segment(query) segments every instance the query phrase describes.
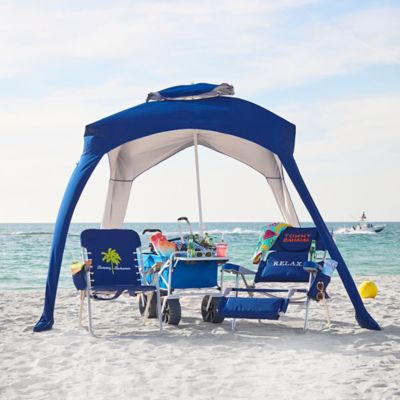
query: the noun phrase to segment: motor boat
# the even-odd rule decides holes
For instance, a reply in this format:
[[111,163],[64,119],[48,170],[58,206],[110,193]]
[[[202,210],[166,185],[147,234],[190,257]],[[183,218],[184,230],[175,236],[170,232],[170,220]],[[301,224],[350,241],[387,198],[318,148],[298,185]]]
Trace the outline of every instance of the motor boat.
[[367,218],[365,212],[363,212],[358,223],[350,228],[346,228],[346,233],[353,233],[357,232],[361,233],[365,232],[366,233],[370,232],[371,233],[378,233],[382,231],[383,231],[386,226],[386,224],[377,225],[373,225],[373,224],[367,221]]
[[379,225],[374,225],[370,223],[359,223],[351,228],[350,229],[354,231],[371,232],[378,233],[382,231],[383,231],[386,226],[385,224]]

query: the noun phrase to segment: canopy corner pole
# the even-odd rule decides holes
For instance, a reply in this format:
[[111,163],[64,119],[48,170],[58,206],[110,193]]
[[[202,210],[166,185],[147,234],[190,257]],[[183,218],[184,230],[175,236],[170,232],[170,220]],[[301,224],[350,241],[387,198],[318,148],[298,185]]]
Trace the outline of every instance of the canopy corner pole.
[[197,187],[198,208],[199,212],[199,232],[200,236],[203,236],[204,232],[204,227],[202,209],[201,193],[200,182],[199,167],[198,146],[198,134],[196,131],[193,135],[193,140],[195,156],[196,177]]
[[315,204],[313,199],[302,177],[292,154],[284,157],[283,164],[294,186],[312,218],[319,233],[331,257],[338,261],[337,271],[352,303],[356,313],[356,320],[361,327],[372,330],[381,330],[380,326],[367,311],[350,272],[331,234]]

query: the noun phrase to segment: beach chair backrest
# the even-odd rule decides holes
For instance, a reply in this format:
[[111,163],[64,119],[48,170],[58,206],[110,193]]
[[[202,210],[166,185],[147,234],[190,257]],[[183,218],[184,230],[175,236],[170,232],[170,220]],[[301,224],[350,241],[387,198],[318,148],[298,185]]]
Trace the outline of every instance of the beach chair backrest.
[[88,258],[92,259],[91,276],[91,284],[92,288],[110,286],[131,284],[132,285],[141,285],[141,278],[138,266],[138,261],[137,248],[141,246],[139,234],[132,230],[120,229],[89,229],[81,232],[81,246],[86,250]]
[[309,282],[309,273],[303,270],[303,263],[307,260],[312,240],[316,240],[316,250],[325,250],[323,243],[316,228],[296,228],[288,227],[281,233],[268,254],[266,259],[260,262],[255,278],[255,282]]
[[309,252],[312,240],[316,240],[316,250],[326,250],[323,244],[320,236],[316,228],[312,227],[308,228],[302,228],[288,227],[281,233],[276,241],[270,250],[274,251],[293,252]]

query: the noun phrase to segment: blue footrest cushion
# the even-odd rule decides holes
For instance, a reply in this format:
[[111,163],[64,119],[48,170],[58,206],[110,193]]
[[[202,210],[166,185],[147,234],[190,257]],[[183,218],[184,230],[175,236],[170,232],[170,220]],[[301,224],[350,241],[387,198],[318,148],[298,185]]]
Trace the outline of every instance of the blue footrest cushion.
[[218,306],[218,311],[221,317],[228,318],[264,319],[278,320],[281,312],[286,312],[290,300],[283,298],[268,298],[234,297],[222,297]]

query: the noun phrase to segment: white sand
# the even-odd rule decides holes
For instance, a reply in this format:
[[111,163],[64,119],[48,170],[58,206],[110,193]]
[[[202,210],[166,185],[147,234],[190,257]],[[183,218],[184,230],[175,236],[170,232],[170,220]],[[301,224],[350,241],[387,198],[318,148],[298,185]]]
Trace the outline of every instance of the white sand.
[[79,297],[75,291],[60,291],[56,309],[56,323],[52,331],[34,334],[31,329],[42,311],[42,293],[25,292],[0,294],[0,399],[16,399],[229,399],[391,399],[400,398],[400,315],[398,295],[400,287],[400,277],[373,278],[380,288],[378,298],[366,301],[367,308],[384,329],[379,332],[361,329],[354,320],[354,311],[337,277],[330,286],[333,297],[330,305],[333,322],[330,330],[325,329],[323,309],[314,303],[311,312],[310,330],[305,334],[301,331],[303,310],[293,306],[279,322],[239,321],[235,334],[230,331],[230,320],[219,326],[202,322],[199,310],[200,298],[183,299],[183,320],[178,328],[167,326],[162,337],[158,337],[156,323],[152,319],[144,327],[137,311],[137,299],[122,296],[119,301],[93,304],[99,333],[112,338],[94,338],[77,325]]

